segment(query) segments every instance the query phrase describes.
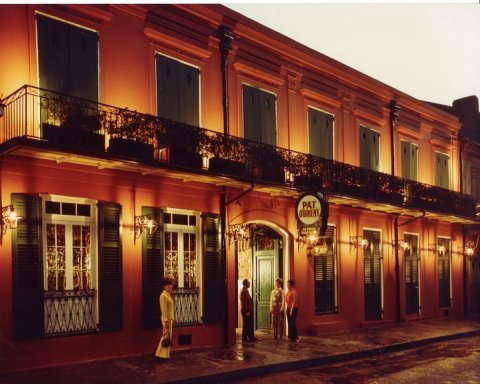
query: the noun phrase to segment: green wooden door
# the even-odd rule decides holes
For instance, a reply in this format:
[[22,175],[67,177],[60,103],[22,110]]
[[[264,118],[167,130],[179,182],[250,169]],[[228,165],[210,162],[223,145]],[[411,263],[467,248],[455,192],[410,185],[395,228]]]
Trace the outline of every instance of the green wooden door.
[[257,273],[256,278],[257,283],[255,288],[256,300],[256,329],[268,329],[271,327],[270,306],[270,295],[274,285],[275,276],[274,273],[274,256],[256,256],[256,269]]
[[271,329],[270,303],[270,294],[274,287],[276,276],[278,269],[278,240],[270,237],[266,235],[256,234],[254,244],[254,274],[253,295],[255,310],[255,329]]

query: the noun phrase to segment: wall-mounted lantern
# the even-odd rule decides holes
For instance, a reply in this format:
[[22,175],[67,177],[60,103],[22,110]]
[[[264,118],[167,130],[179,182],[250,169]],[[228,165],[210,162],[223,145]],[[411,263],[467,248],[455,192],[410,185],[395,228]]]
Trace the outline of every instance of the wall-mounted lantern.
[[465,248],[459,248],[459,252],[464,254],[464,255],[469,257],[473,256],[479,244],[480,235],[479,233],[475,242],[472,240],[468,240],[465,245]]
[[151,235],[154,234],[158,227],[157,223],[151,216],[147,215],[143,215],[139,216],[135,216],[134,223],[134,238],[136,239],[140,238],[145,231],[149,231],[147,233]]
[[434,253],[437,253],[442,256],[445,254],[446,250],[446,246],[440,243],[432,243],[430,244],[429,245],[429,250]]
[[369,243],[367,239],[366,239],[361,236],[351,236],[349,240],[350,248],[352,249],[356,249],[360,248],[364,250],[368,247]]
[[6,234],[7,229],[16,229],[18,225],[18,221],[23,217],[17,216],[15,209],[13,205],[10,205],[2,207],[2,213],[1,230],[2,236]]
[[404,240],[399,240],[397,244],[396,245],[395,241],[392,241],[392,247],[394,248],[403,249],[404,252],[409,251],[411,247],[409,242]]

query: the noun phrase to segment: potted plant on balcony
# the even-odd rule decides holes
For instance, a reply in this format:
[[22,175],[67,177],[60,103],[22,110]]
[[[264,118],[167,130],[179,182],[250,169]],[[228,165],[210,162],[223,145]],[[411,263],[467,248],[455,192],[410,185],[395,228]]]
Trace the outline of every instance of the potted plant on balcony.
[[56,105],[59,109],[56,115],[56,120],[61,125],[51,124],[43,124],[43,137],[53,144],[68,149],[79,149],[86,150],[90,152],[104,152],[104,135],[100,133],[102,123],[101,121],[102,115],[98,110],[97,103],[78,101],[68,101],[60,102]]
[[152,142],[156,118],[153,116],[139,113],[135,111],[130,111],[125,109],[118,112],[115,119],[109,121],[106,125],[107,132],[110,134],[108,152],[114,154],[133,158],[144,161],[153,161],[154,148]]
[[213,157],[210,162],[210,171],[221,173],[228,175],[240,176],[244,177],[249,174],[245,159],[246,146],[243,140],[241,139],[225,135],[217,134],[216,140],[215,140],[212,151]]
[[168,162],[173,165],[178,165],[184,167],[200,169],[202,164],[201,151],[201,129],[198,127],[165,119],[158,119],[159,123],[156,128],[156,138],[159,149],[164,150],[168,153],[168,157],[163,160]]
[[283,163],[281,155],[277,151],[276,147],[270,145],[258,143],[252,143],[250,146],[250,161],[251,177],[254,179],[260,179],[271,182],[280,183],[285,183],[285,174],[282,165]]

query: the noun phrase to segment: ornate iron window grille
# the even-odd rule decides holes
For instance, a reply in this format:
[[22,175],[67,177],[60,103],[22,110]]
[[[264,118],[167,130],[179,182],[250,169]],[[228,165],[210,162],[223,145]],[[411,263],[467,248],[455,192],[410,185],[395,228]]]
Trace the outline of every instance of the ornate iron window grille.
[[96,305],[95,301],[96,295],[96,290],[73,290],[49,292],[44,292],[44,308],[45,330],[45,336],[56,336],[80,334],[98,331],[96,320]]

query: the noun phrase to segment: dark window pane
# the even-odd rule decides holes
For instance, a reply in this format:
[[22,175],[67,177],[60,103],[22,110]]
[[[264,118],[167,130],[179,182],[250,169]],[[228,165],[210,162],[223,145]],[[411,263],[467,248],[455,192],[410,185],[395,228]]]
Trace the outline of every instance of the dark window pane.
[[91,214],[91,210],[90,205],[86,204],[78,204],[77,207],[77,214],[78,216],[82,216],[89,217]]
[[58,202],[46,201],[45,204],[45,213],[48,214],[60,214],[60,203]]
[[196,216],[189,216],[189,225],[192,226],[196,226]]
[[62,203],[62,214],[65,215],[76,215],[76,208],[74,203]]
[[169,213],[164,213],[164,223],[169,224],[171,224],[171,214]]
[[188,225],[188,215],[178,214],[173,214],[173,224],[182,225]]

